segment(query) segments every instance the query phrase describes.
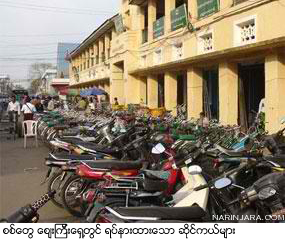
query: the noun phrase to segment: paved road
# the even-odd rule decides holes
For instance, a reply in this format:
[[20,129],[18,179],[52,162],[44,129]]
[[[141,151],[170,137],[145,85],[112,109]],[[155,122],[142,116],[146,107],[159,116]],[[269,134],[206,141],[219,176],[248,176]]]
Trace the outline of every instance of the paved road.
[[[38,148],[34,147],[34,139],[29,139],[27,149],[23,149],[23,139],[11,140],[7,140],[6,136],[1,135],[0,138],[0,210],[0,218],[7,216],[20,207],[37,200],[41,195],[45,193],[47,189],[47,185],[39,186],[45,176],[47,169],[44,163],[44,159],[48,154],[49,150],[40,144]],[[73,222],[76,220],[69,215],[66,211],[57,207],[50,202],[39,211],[40,217],[40,222]],[[30,171],[25,171],[25,169],[30,169]]]

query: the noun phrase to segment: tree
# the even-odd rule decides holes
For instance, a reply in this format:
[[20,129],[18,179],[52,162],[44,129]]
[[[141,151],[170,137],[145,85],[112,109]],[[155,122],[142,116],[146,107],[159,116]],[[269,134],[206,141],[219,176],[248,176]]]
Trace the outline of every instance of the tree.
[[31,65],[29,69],[29,75],[28,73],[29,79],[41,79],[41,78],[47,69],[53,69],[56,67],[53,64],[49,63],[35,63],[31,64]]
[[53,64],[49,63],[34,63],[30,66],[28,75],[31,82],[31,84],[29,88],[29,90],[32,94],[36,94],[41,86],[42,84],[42,77],[46,70],[49,69],[55,69],[55,67]]

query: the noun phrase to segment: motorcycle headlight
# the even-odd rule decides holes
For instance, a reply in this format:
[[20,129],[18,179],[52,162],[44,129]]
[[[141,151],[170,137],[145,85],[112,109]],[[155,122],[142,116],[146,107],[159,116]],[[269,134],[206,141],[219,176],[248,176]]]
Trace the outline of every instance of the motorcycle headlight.
[[264,200],[269,198],[275,195],[277,191],[274,188],[270,187],[266,187],[259,191],[258,196],[260,200]]

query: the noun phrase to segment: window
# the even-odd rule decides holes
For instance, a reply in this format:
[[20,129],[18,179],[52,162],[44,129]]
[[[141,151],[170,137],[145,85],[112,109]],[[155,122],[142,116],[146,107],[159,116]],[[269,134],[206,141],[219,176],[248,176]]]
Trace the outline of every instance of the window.
[[235,22],[234,25],[234,46],[239,46],[256,42],[256,37],[257,39],[256,32],[256,16],[251,16],[246,18],[245,18]]
[[183,5],[184,4],[186,4],[187,10],[188,8],[188,0],[176,0],[175,4],[175,8],[177,8]]
[[80,71],[82,71],[82,64],[80,64]]
[[198,54],[202,54],[210,52],[214,50],[213,39],[213,30],[209,30],[211,31],[206,31],[199,34],[198,37]]
[[87,68],[90,68],[90,61],[88,59],[87,64]]
[[156,18],[157,20],[165,16],[165,0],[157,0],[156,3]]
[[83,68],[85,71],[86,67],[86,62],[84,62],[84,66]]

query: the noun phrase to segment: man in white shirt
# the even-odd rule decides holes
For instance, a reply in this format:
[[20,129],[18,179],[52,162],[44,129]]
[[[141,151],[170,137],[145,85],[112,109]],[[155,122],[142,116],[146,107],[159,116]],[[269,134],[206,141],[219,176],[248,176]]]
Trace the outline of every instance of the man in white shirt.
[[24,121],[29,120],[33,120],[33,115],[36,111],[36,109],[34,105],[30,103],[30,99],[28,96],[25,101],[25,103],[22,107],[21,111],[23,112],[24,116]]
[[[16,97],[12,95],[11,100],[8,105],[7,110],[9,117],[10,124],[11,123],[17,123],[18,121],[18,117],[20,114],[20,104],[16,101]],[[12,133],[12,129],[14,128],[10,127],[10,133]]]

